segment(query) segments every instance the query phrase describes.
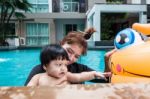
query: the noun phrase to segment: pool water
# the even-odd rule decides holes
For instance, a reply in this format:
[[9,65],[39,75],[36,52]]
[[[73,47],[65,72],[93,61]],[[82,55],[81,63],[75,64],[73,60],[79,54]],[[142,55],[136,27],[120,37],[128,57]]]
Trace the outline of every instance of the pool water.
[[[0,51],[0,86],[23,86],[32,68],[36,65],[40,63],[39,58],[40,53],[40,49],[35,49],[31,50],[22,50],[4,51]],[[96,51],[90,50],[86,53],[88,54],[85,56],[79,57],[81,58],[77,61],[80,63],[87,65],[91,68],[92,68],[97,71],[103,71],[104,69],[104,54],[107,52],[104,50]]]

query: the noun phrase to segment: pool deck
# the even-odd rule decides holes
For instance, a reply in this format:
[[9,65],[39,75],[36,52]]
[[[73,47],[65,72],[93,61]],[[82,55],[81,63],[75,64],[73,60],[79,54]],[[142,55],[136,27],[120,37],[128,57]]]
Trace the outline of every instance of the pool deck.
[[105,50],[114,49],[116,47],[112,46],[93,46],[95,47],[90,47],[87,49],[92,50]]
[[0,51],[4,51],[15,50],[19,48],[15,46],[14,46],[0,46]]
[[[22,46],[18,47],[12,46],[0,46],[0,51],[6,51],[15,50],[20,49],[18,50],[25,49],[33,49],[42,48],[42,46]],[[112,49],[115,47],[113,46],[94,46],[92,47],[88,47],[89,50],[107,50]]]
[[128,83],[125,84],[103,84],[85,85],[69,85],[62,87],[51,86],[35,87],[0,87],[0,99],[150,99],[150,83]]

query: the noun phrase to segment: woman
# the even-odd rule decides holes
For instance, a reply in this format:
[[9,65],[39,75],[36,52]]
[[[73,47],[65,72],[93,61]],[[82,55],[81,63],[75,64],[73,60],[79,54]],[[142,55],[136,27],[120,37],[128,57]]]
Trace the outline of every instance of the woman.
[[[84,32],[81,32],[73,31],[69,33],[68,32],[68,36],[67,34],[60,43],[63,48],[67,51],[70,61],[68,67],[68,71],[72,73],[79,73],[87,71],[94,71],[94,70],[85,65],[77,63],[76,62],[81,55],[85,55],[87,51],[87,43],[86,39],[87,41],[95,31],[94,27],[89,29]],[[30,73],[27,80],[26,81],[25,85],[29,84],[28,83],[34,75],[40,73],[44,73],[45,71],[41,65],[38,65],[34,67]],[[106,82],[105,80],[101,79],[102,81],[100,82]],[[103,75],[109,76],[110,75],[106,73],[106,74]]]

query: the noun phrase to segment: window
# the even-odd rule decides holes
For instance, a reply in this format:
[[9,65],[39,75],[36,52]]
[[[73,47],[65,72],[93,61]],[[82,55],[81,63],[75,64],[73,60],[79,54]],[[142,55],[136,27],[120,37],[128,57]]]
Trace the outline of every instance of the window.
[[71,31],[76,31],[77,29],[77,25],[75,24],[65,24],[64,31],[65,36],[66,35]]
[[65,24],[64,27],[64,35],[66,35],[71,31],[84,31],[85,27],[85,25],[83,24]]
[[36,12],[41,13],[49,12],[49,9],[48,0],[30,0],[28,1],[32,4],[32,8],[30,9],[32,13],[38,13]]
[[112,12],[106,13],[108,12],[104,12],[102,13],[101,14],[101,40],[113,40],[116,34],[123,29],[131,27],[133,23],[139,22],[139,14],[137,13],[116,13]]
[[48,23],[27,23],[26,26],[26,44],[29,45],[44,45],[49,44],[49,32]]
[[147,18],[150,19],[150,4],[148,4],[147,7]]
[[127,0],[106,0],[107,2],[107,3],[120,4],[127,3]]

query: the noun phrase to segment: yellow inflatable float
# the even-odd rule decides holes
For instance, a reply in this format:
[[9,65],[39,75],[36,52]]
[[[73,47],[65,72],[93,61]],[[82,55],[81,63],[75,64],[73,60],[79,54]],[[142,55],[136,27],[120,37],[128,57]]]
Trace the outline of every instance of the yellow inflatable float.
[[114,44],[117,49],[118,49],[117,52],[112,55],[109,62],[109,65],[112,71],[111,83],[131,82],[150,82],[150,42],[149,38],[144,35],[150,35],[150,24],[144,24],[134,23],[131,30],[131,28],[128,28],[124,30],[119,32],[115,38]]

